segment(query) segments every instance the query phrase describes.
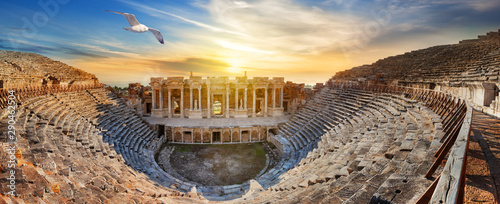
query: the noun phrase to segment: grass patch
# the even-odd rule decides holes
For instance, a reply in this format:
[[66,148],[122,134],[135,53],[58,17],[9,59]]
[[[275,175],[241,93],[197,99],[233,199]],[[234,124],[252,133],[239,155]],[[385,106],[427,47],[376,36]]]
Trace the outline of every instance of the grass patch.
[[266,152],[263,146],[257,143],[253,143],[254,155],[254,156],[259,157],[265,157],[266,153]]

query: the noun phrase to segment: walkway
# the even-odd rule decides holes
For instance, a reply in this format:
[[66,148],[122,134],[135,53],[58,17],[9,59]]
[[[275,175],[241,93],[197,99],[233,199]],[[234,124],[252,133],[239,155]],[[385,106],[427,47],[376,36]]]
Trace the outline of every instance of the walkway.
[[259,126],[263,125],[270,126],[277,125],[280,123],[286,123],[289,119],[290,115],[283,115],[285,116],[273,117],[260,117],[238,118],[214,118],[206,119],[208,118],[200,119],[176,118],[161,118],[143,117],[147,122],[153,125],[160,124],[165,124],[169,126],[195,127],[239,127],[252,126],[256,125]]
[[467,162],[467,175],[464,201],[467,203],[494,203],[499,201],[498,196],[500,192],[500,120],[494,118],[480,112],[474,111],[473,116],[471,137]]

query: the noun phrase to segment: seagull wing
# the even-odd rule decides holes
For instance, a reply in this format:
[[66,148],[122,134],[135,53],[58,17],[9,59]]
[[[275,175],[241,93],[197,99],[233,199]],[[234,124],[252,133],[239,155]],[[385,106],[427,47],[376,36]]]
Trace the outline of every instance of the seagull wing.
[[114,13],[123,15],[124,16],[125,16],[128,22],[131,26],[139,25],[140,24],[137,20],[135,16],[133,14],[118,12],[107,10],[105,10],[105,11]]
[[163,36],[162,35],[159,30],[153,28],[149,28],[148,26],[148,30],[153,33],[157,40],[162,44],[164,44]]

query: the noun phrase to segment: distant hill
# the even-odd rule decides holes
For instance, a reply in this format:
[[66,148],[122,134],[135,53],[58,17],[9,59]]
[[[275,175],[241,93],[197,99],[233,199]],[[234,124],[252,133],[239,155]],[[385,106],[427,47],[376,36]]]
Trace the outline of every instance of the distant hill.
[[88,73],[84,71],[65,64],[59,61],[56,61],[38,54],[22,52],[0,50],[0,88],[14,87],[33,86],[48,84],[59,84],[63,85],[78,84],[92,84],[99,83],[95,75]]

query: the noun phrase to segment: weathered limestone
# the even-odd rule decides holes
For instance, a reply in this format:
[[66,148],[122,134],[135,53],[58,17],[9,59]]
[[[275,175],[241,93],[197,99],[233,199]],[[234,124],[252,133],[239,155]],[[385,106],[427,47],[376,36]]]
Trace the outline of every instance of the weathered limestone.
[[[281,116],[286,112],[290,112],[296,109],[306,92],[300,90],[304,88],[291,83],[285,83],[283,77],[275,77],[271,79],[267,77],[256,77],[253,79],[247,79],[247,77],[238,77],[234,80],[230,80],[226,77],[210,77],[203,79],[199,76],[191,76],[186,80],[183,77],[151,78],[152,102],[151,117],[186,117],[194,119],[219,117],[232,118],[241,118],[263,116]],[[179,110],[172,109],[172,103],[178,103]],[[250,90],[252,100],[248,101],[248,94]],[[189,95],[184,96],[184,90],[189,91]],[[283,109],[285,101],[287,104],[287,110]],[[288,89],[286,100],[284,89]],[[267,97],[270,91],[272,97]],[[187,105],[188,109],[184,109],[184,105]],[[217,111],[213,108],[217,105]],[[167,94],[167,99],[163,98]],[[247,107],[251,105],[252,109]]]
[[72,85],[98,85],[99,82],[95,75],[86,72],[82,70],[67,65],[61,62],[52,60],[46,57],[37,54],[31,53],[8,51],[0,50],[0,59],[3,59],[0,63],[0,88],[18,88],[38,86],[56,86],[61,85],[65,86]]
[[[358,90],[354,85],[370,81],[366,80],[334,86],[332,80],[325,86],[319,85],[314,89],[315,96],[293,115],[290,121],[276,127],[254,126],[165,127],[165,137],[158,137],[159,127],[155,130],[106,90],[85,90],[80,92],[26,97],[19,101],[20,106],[18,115],[19,145],[23,153],[18,155],[27,163],[17,167],[20,187],[25,193],[24,198],[0,196],[0,201],[25,203],[63,201],[98,203],[105,202],[164,202],[205,202],[199,192],[213,200],[229,200],[235,203],[269,202],[274,203],[360,203],[381,202],[414,203],[432,182],[423,177],[434,159],[433,155],[440,146],[447,127],[446,114],[440,115],[435,113],[458,108],[454,106],[439,107],[444,102],[452,104],[448,97],[426,103],[405,97],[408,93],[394,94],[380,90],[372,91],[369,86]],[[220,117],[233,120],[246,116],[269,118],[282,114],[293,104],[300,105],[305,94],[289,91],[281,78],[238,78],[233,81],[225,77],[203,79],[192,75],[188,80],[181,77],[152,78],[150,91],[146,88],[133,104],[144,103],[143,114],[161,118],[168,117],[179,119]],[[498,79],[500,53],[490,51],[499,48],[490,41],[497,38],[491,34],[476,41],[468,41],[452,46],[439,46],[379,61],[373,65],[356,69],[351,73],[365,74],[370,70],[383,72],[375,78],[380,82],[393,76],[384,72],[383,66],[393,70],[394,74],[403,73],[407,77],[401,83],[444,91],[463,96],[487,113],[499,112]],[[207,187],[197,185],[158,168],[153,155],[166,140],[187,143],[227,143],[269,141],[275,144],[284,159],[274,161],[270,168],[251,181],[240,185]],[[0,126],[2,131],[6,130],[7,118],[3,116]],[[0,148],[0,159],[6,164],[5,150]],[[216,101],[220,102],[220,113],[214,114]],[[174,200],[181,195],[187,200]],[[440,76],[454,76],[444,80]],[[424,93],[418,88],[415,93]],[[11,64],[9,69],[17,67]]]

